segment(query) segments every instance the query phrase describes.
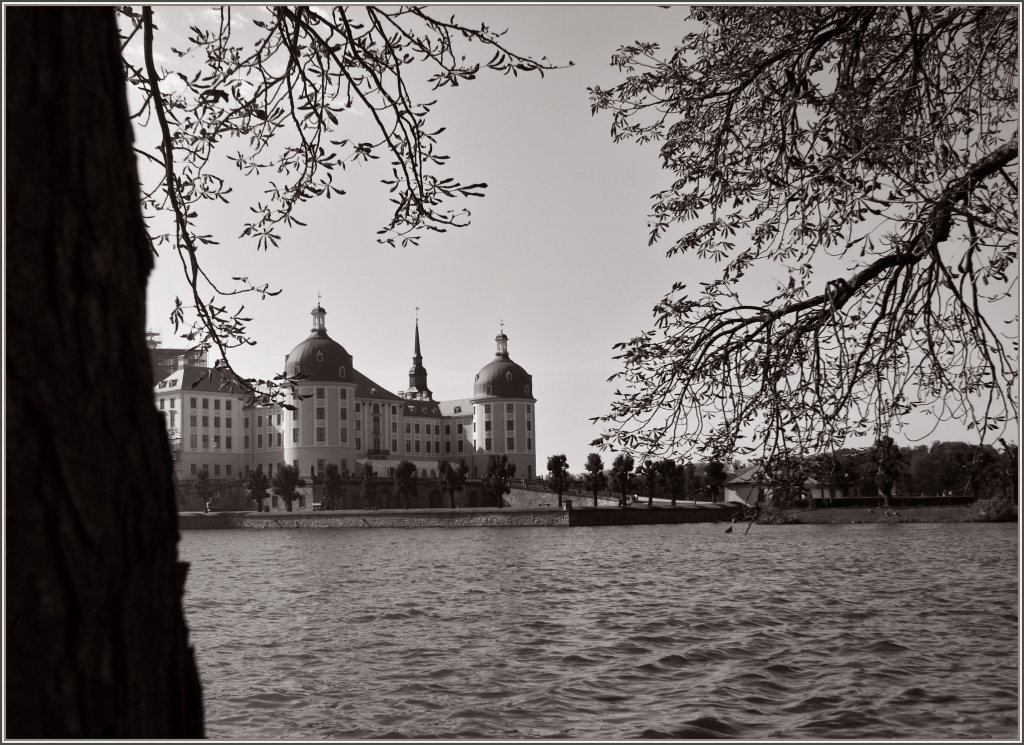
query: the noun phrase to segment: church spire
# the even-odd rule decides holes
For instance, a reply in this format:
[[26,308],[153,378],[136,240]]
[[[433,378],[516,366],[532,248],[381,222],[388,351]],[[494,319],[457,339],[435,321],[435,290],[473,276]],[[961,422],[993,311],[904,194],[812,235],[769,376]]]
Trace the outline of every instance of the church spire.
[[406,398],[413,398],[425,400],[432,400],[432,394],[427,385],[427,372],[422,363],[422,359],[418,322],[418,307],[416,307],[417,317],[415,324],[414,346],[413,365],[409,372],[409,387],[406,392]]

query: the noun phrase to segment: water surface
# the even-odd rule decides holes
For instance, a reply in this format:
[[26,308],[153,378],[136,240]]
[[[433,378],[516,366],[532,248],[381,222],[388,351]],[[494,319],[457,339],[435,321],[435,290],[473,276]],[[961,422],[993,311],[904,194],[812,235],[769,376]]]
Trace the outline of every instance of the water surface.
[[185,606],[204,688],[208,737],[227,739],[508,738],[633,739],[1016,738],[1018,734],[1018,534],[1017,525],[947,524],[756,526],[746,535],[726,535],[719,524],[579,528],[540,528],[186,531],[182,534],[181,558],[192,563]]

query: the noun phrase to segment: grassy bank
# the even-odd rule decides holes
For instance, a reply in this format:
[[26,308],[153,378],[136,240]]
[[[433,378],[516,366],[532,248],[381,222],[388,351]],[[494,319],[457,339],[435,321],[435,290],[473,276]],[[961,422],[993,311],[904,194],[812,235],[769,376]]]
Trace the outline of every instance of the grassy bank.
[[799,508],[786,509],[772,521],[765,519],[761,521],[777,524],[850,524],[879,523],[951,523],[974,522],[1017,522],[1017,508],[1000,500],[980,501],[974,505],[951,506],[902,507],[885,509],[880,507],[818,508],[811,509]]

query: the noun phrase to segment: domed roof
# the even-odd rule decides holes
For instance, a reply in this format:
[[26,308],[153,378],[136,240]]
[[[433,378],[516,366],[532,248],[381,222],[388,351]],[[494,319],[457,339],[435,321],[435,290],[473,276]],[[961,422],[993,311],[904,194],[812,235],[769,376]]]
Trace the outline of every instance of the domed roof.
[[318,304],[313,310],[314,324],[309,336],[295,347],[285,358],[285,373],[290,377],[299,374],[306,374],[305,382],[354,382],[353,358],[343,347],[328,336],[324,323],[325,310]]
[[502,332],[496,338],[498,348],[494,359],[480,370],[476,376],[474,384],[474,399],[493,398],[516,398],[533,400],[532,389],[532,376],[523,368],[510,359],[507,349],[507,336]]

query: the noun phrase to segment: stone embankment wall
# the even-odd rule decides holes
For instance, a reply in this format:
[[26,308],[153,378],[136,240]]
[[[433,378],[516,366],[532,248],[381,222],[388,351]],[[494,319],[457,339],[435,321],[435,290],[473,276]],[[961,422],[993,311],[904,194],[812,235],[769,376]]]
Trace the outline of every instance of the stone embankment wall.
[[741,512],[737,508],[724,506],[712,507],[682,508],[651,508],[636,506],[624,509],[574,509],[568,513],[570,526],[634,525],[696,523],[719,522],[729,522]]
[[403,511],[382,510],[369,512],[349,513],[223,513],[216,515],[179,515],[179,528],[184,529],[227,528],[271,529],[276,528],[432,528],[481,527],[527,527],[568,526],[569,520],[568,513],[549,510],[536,511],[514,510]]

